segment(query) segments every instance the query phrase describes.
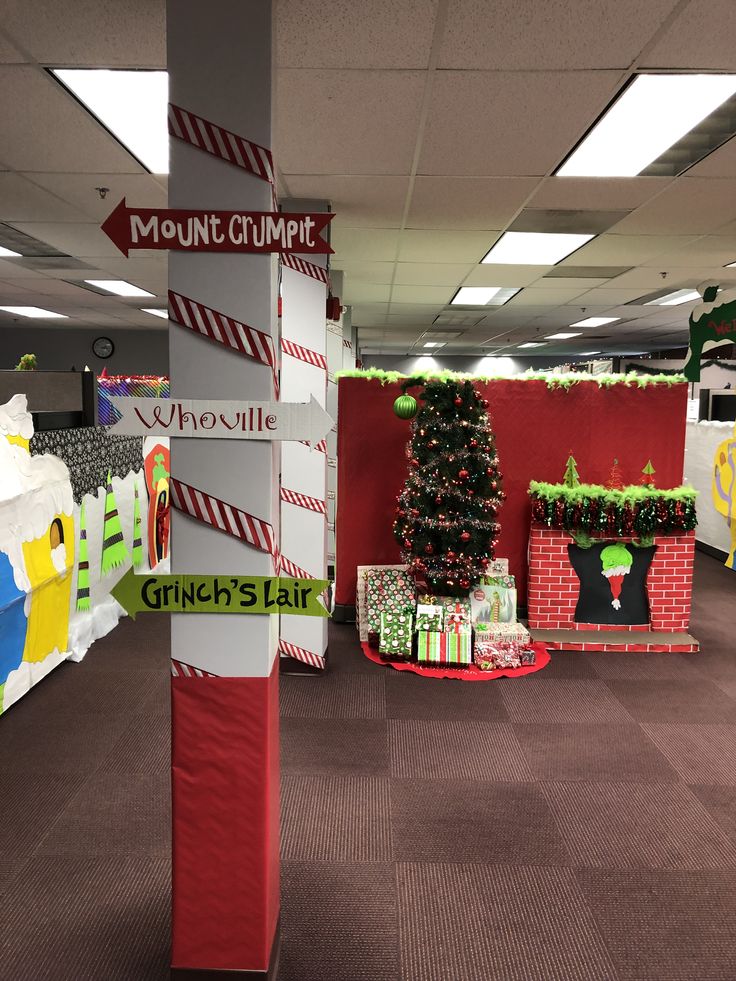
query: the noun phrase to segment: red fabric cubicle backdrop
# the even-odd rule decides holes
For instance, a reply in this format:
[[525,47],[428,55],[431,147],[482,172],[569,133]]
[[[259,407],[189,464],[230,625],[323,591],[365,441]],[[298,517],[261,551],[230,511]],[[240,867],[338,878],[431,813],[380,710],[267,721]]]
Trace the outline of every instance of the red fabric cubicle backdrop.
[[[568,389],[549,388],[544,380],[509,379],[475,383],[488,402],[507,499],[500,513],[501,532],[496,555],[509,558],[511,572],[516,576],[520,603],[526,602],[527,548],[530,522],[528,488],[531,479],[561,482],[568,453],[575,455],[581,482],[606,483],[615,456],[625,483],[639,483],[642,468],[650,457],[656,470],[655,481],[658,487],[669,488],[680,484],[683,478],[687,384],[601,387],[591,381],[577,383]],[[338,474],[338,504],[336,520],[336,604],[354,605],[357,566],[401,562],[400,553],[392,534],[395,502],[408,470],[405,451],[411,424],[394,416],[391,405],[401,392],[399,382],[382,385],[378,379],[347,377],[339,379]]]

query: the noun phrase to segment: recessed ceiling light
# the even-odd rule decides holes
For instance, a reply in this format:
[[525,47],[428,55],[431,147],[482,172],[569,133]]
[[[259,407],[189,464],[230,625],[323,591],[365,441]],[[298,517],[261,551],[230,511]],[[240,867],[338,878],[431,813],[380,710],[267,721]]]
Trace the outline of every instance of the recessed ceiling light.
[[0,246],[0,257],[22,257],[20,253]]
[[121,297],[152,297],[156,295],[123,280],[83,280],[88,284],[96,288]]
[[546,335],[546,339],[568,339],[576,337],[581,336],[581,332],[560,332],[550,335]]
[[423,344],[423,348],[436,348],[444,346],[444,342],[427,342]]
[[517,346],[520,348],[534,348],[538,347],[545,346],[545,342],[526,342]]
[[618,321],[621,318],[613,317],[590,317],[574,323],[569,326],[573,327],[597,327]]
[[480,306],[485,305],[501,290],[501,287],[462,287],[457,292],[450,302],[454,305],[476,305]]
[[636,77],[588,134],[577,148],[556,172],[558,176],[621,177],[637,175],[736,92],[736,75],[720,74],[704,75],[678,74],[642,75]]
[[119,70],[97,69],[53,69],[53,75],[78,98],[81,103],[152,173],[161,174],[168,173],[169,167],[167,110],[168,106],[168,75],[166,71]]
[[485,264],[506,264],[555,265],[596,236],[592,234],[553,233],[535,232],[505,232],[481,261]]
[[162,319],[168,319],[168,310],[165,308],[141,308],[143,312],[153,315]]
[[10,313],[30,318],[61,319],[68,319],[67,315],[65,315],[34,306],[0,306],[0,310]]
[[647,301],[644,305],[664,305],[662,306],[677,305],[702,299],[700,295],[696,290],[684,289],[680,289],[667,294],[654,300]]

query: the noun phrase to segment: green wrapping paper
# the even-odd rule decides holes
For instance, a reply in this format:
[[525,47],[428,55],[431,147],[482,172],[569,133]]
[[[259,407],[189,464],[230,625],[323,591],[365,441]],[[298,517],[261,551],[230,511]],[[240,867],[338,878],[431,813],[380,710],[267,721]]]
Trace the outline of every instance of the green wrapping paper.
[[366,614],[369,633],[379,633],[381,626],[381,617],[383,612],[393,612],[405,610],[406,608],[413,609],[415,601],[415,584],[406,571],[397,569],[377,569],[366,573]]
[[412,647],[413,619],[410,613],[403,611],[385,611],[381,614],[379,652],[385,656],[406,659],[411,657]]
[[444,631],[419,631],[418,636],[418,662],[462,667],[471,663],[471,636],[469,632],[451,633]]
[[444,611],[443,607],[439,605],[418,604],[416,614],[416,629],[419,631],[442,631],[444,624]]

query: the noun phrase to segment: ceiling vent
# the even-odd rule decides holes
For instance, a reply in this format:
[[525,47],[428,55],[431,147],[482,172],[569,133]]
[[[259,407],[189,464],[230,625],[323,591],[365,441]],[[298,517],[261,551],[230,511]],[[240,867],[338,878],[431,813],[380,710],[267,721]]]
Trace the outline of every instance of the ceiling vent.
[[[0,223],[0,246],[20,254],[21,258],[38,257],[66,257],[67,254],[7,224]],[[11,261],[20,263],[20,259],[14,259],[10,257]]]
[[627,216],[630,210],[604,211],[539,209],[530,208],[523,210],[509,227],[507,231],[522,232],[591,234],[599,234],[607,230]]
[[589,266],[557,265],[542,277],[546,279],[566,278],[613,279],[629,271],[634,267],[606,266]]

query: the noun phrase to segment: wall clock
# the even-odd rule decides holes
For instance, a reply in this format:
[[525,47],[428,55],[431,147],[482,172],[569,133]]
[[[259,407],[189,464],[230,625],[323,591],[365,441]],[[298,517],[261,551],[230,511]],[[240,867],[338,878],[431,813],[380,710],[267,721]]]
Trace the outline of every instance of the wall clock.
[[114,353],[114,344],[109,338],[102,336],[95,339],[92,346],[93,353],[98,357],[102,359],[107,359]]

